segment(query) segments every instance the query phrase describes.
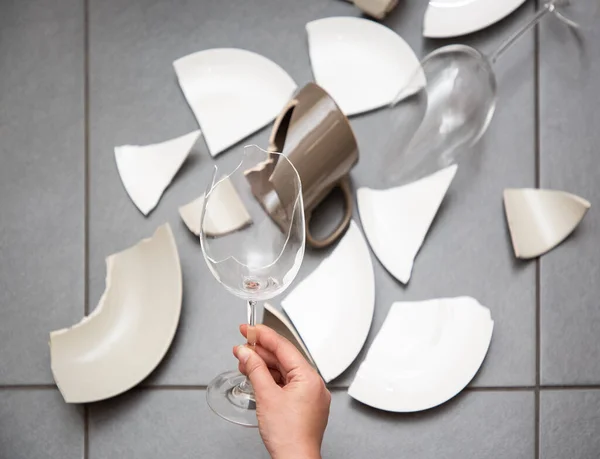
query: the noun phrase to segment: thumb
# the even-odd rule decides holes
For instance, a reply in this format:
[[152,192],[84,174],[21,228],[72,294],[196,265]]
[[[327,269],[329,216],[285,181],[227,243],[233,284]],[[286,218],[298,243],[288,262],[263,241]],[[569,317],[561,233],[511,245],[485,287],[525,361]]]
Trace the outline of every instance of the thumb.
[[264,360],[254,351],[243,345],[237,348],[236,356],[244,368],[244,373],[250,380],[254,389],[256,397],[260,398],[270,392],[279,388],[273,379]]

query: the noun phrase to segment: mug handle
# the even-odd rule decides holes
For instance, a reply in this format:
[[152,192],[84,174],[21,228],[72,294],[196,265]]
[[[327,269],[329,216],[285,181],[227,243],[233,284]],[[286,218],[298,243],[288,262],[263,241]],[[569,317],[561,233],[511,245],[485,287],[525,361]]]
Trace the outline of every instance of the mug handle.
[[310,232],[310,223],[312,215],[312,211],[305,216],[306,220],[306,238],[308,243],[311,247],[319,249],[327,247],[336,241],[345,231],[348,227],[352,218],[353,206],[352,194],[350,186],[349,177],[345,176],[331,189],[340,188],[343,193],[345,204],[345,215],[336,229],[328,236],[322,240],[318,240],[313,237]]

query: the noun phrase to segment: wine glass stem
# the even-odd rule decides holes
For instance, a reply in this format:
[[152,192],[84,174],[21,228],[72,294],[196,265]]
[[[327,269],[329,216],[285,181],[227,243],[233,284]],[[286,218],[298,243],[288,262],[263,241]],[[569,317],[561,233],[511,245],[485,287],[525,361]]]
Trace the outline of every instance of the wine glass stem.
[[523,35],[537,24],[544,17],[549,13],[555,12],[555,0],[552,0],[543,5],[543,6],[534,16],[530,21],[525,24],[502,43],[496,51],[492,54],[490,59],[492,63],[495,63],[499,57],[517,41]]
[[256,323],[256,300],[247,300],[247,318],[248,324],[247,341],[247,345],[252,348],[256,345],[256,333],[255,329]]
[[[248,322],[247,337],[247,346],[253,349],[256,344],[256,332],[255,328],[256,324],[256,300],[247,300],[247,318]],[[246,379],[239,385],[239,390],[244,393],[253,396],[254,392],[251,384],[248,378],[244,378]]]

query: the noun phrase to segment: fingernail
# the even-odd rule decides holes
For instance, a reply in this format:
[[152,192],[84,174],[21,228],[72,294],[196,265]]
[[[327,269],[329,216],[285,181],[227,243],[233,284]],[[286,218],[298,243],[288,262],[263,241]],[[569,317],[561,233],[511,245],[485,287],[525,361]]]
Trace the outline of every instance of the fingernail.
[[239,345],[241,346],[238,346],[238,359],[241,363],[245,364],[249,358],[251,354],[252,351],[247,348],[247,347],[243,345]]

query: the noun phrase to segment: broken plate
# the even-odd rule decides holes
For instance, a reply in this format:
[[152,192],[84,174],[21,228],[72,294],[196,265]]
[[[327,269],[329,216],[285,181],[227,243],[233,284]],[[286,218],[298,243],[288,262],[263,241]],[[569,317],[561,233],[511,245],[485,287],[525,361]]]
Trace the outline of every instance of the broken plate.
[[271,305],[267,303],[264,303],[264,307],[263,324],[272,329],[292,343],[302,354],[305,358],[312,366],[316,366],[305,345],[293,326],[284,313]]
[[385,190],[377,190],[361,187],[357,192],[358,209],[365,234],[374,253],[387,270],[396,278],[406,284],[410,278],[415,258],[424,240],[445,195],[456,173],[457,165],[452,165],[429,176],[406,185]]
[[51,367],[55,381],[66,403],[87,403],[105,399],[123,393],[139,383],[153,371],[167,352],[176,332],[182,305],[182,278],[179,258],[174,238],[169,223],[158,228],[152,237],[106,259],[107,271],[106,288],[95,310],[80,322],[70,328],[50,332]]
[[405,98],[412,95],[425,85],[425,78],[422,72],[415,78],[411,88],[406,88],[420,66],[419,60],[407,43],[391,29],[370,20],[351,17],[332,17],[309,22],[306,26],[308,37],[310,60],[315,81],[328,92],[347,116],[353,115],[386,106],[393,102],[403,89]]
[[436,38],[453,37],[468,34],[485,28],[507,16],[525,2],[524,0],[430,0],[424,17],[423,30],[423,36],[430,38]]
[[393,304],[384,323],[359,368],[356,376],[348,390],[349,395],[360,402],[382,410],[394,412],[411,412],[425,410],[441,404],[458,394],[474,377],[486,356],[491,340],[493,328],[490,311],[471,297],[458,297],[415,302],[398,302]]
[[356,223],[352,221],[348,230],[331,254],[282,301],[282,306],[302,339],[324,380],[328,382],[340,375],[354,360],[362,348],[369,332],[374,312],[375,288],[373,268],[368,247]]
[[[226,177],[219,182],[219,186],[213,190],[213,199],[217,199],[224,204],[221,206],[212,206],[208,209],[204,225],[207,236],[221,236],[238,230],[250,224],[252,220],[244,204],[230,179]],[[182,219],[190,231],[196,235],[200,235],[200,223],[204,200],[204,195],[179,208],[179,212]]]
[[516,258],[527,259],[537,257],[551,250],[567,238],[579,224],[591,206],[588,201],[576,195],[561,191],[537,189],[505,189],[504,194],[505,211]]
[[215,156],[273,121],[296,90],[296,83],[280,66],[263,56],[247,50],[231,48],[219,48],[197,52],[176,60],[173,64],[182,90],[201,128],[211,156]]
[[185,160],[200,135],[200,131],[195,131],[183,136],[160,143],[145,146],[127,145],[119,146],[114,148],[116,162],[120,177],[129,196],[141,212],[146,215],[155,208],[163,193],[169,185]]

